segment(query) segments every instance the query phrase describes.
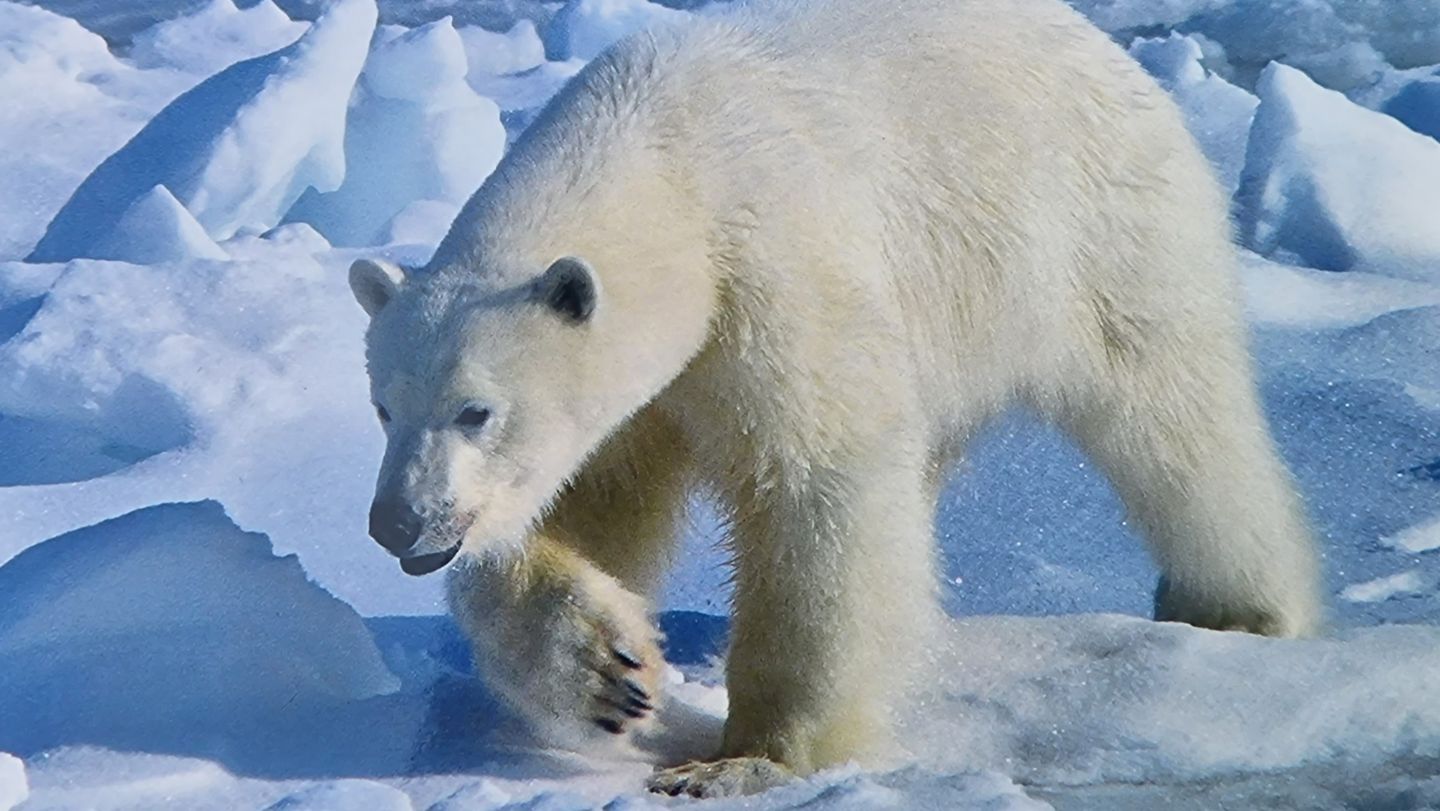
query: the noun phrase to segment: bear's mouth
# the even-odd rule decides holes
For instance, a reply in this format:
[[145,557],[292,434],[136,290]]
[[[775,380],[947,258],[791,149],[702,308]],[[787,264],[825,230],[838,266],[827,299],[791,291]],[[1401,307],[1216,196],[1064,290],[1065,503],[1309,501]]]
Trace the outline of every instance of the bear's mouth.
[[444,567],[454,559],[460,550],[461,544],[458,543],[446,550],[440,552],[404,558],[400,559],[400,566],[403,572],[412,576],[420,576],[432,573]]

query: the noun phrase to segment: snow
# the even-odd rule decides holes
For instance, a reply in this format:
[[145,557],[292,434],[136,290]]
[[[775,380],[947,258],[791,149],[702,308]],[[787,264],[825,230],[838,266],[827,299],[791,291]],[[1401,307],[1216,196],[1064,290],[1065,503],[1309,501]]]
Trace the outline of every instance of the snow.
[[1340,597],[1351,602],[1372,603],[1420,593],[1430,585],[1418,570],[1412,570],[1349,586],[1341,591]]
[[467,57],[469,75],[477,90],[483,92],[483,82],[486,78],[523,72],[539,66],[545,61],[544,46],[533,22],[529,20],[518,20],[507,32],[492,32],[480,27],[463,27],[458,29]]
[[1194,134],[1227,192],[1233,194],[1238,184],[1246,153],[1247,135],[1259,101],[1254,96],[1208,71],[1202,64],[1202,44],[1194,38],[1173,33],[1163,39],[1138,39],[1130,47],[1130,52],[1173,96],[1185,114],[1190,131]]
[[344,116],[350,93],[365,57],[376,16],[374,0],[340,0],[295,44],[265,56],[235,64],[192,89],[161,111],[144,129],[89,176],[54,219],[28,259],[33,262],[54,262],[94,255],[96,233],[104,233],[116,215],[157,185],[165,185],[214,239],[228,239],[243,227],[273,227],[305,189],[334,190],[344,177]]
[[446,207],[435,214],[437,229],[446,227],[462,205],[499,162],[507,140],[497,103],[474,92],[464,79],[469,69],[464,44],[448,18],[397,35],[372,49],[361,78],[362,92],[349,111],[345,132],[345,154],[366,156],[350,166],[342,186],[328,193],[308,192],[287,215],[288,220],[309,222],[333,244],[349,246],[379,245],[385,226],[403,213],[412,221],[422,209],[406,209],[418,201],[433,201]]
[[229,256],[210,238],[203,228],[165,186],[157,185],[130,205],[118,219],[113,229],[97,242],[92,252],[95,258],[117,260],[140,264],[153,264],[188,259],[225,259]]
[[[639,0],[378,1],[362,0],[155,0],[39,0],[43,7],[0,1],[0,345],[0,805],[39,809],[647,809],[674,805],[640,791],[651,766],[711,751],[729,702],[722,686],[729,586],[717,515],[697,501],[658,604],[670,663],[663,729],[626,754],[539,750],[474,676],[465,643],[442,611],[439,578],[404,578],[366,536],[365,514],[383,442],[367,401],[361,314],[348,293],[344,271],[359,254],[423,263],[464,200],[548,99],[610,41],[686,13]],[[946,624],[932,648],[936,667],[899,724],[911,757],[887,770],[840,767],[747,800],[707,802],[711,808],[1132,809],[1440,807],[1440,706],[1434,701],[1440,634],[1440,256],[1436,5],[1410,0],[1254,0],[1075,0],[1169,90],[1236,203],[1242,289],[1266,412],[1303,495],[1326,559],[1332,628],[1318,640],[1277,641],[1146,622],[1156,575],[1109,484],[1063,435],[1021,414],[1007,415],[980,435],[940,497],[936,530]]]
[[551,21],[544,35],[545,52],[551,60],[580,59],[591,60],[612,43],[633,32],[682,17],[682,12],[645,0],[568,0]]
[[132,136],[173,94],[184,89],[185,79],[156,72],[143,72],[113,57],[102,40],[70,20],[39,8],[0,0],[0,98],[25,102],[0,104],[0,131],[6,134],[4,151],[0,151],[0,189],[5,189],[6,213],[0,220],[0,258],[18,258],[30,250],[71,192],[97,164]]
[[1440,140],[1440,70],[1427,70],[1424,76],[1406,83],[1393,95],[1389,97],[1382,108],[1384,112],[1418,133]]
[[14,756],[0,751],[0,811],[10,811],[21,803],[27,798],[29,791],[24,763]]
[[210,0],[191,14],[160,22],[134,36],[128,52],[129,59],[141,68],[169,67],[204,76],[208,76],[237,62],[261,56],[289,45],[305,32],[307,26],[290,18],[271,0],[266,0],[239,9],[233,0]]
[[[1294,259],[1307,266],[1334,271],[1362,269],[1395,276],[1427,280],[1440,279],[1440,228],[1434,228],[1434,212],[1440,209],[1440,142],[1413,132],[1394,119],[1354,104],[1340,94],[1320,87],[1298,70],[1277,64],[1266,69],[1256,88],[1261,101],[1251,129],[1249,148],[1237,197],[1237,217],[1243,241],[1261,254]],[[1355,143],[1373,144],[1374,150],[1356,151]]]
[[1412,553],[1421,553],[1440,549],[1440,514],[1432,519],[1401,531],[1391,536],[1381,539],[1383,544],[1392,548]]
[[1170,29],[1203,36],[1221,48],[1231,68],[1246,86],[1272,61],[1281,61],[1308,71],[1325,86],[1346,91],[1377,80],[1390,67],[1409,68],[1440,63],[1440,7],[1429,0],[1386,0],[1383,5],[1371,0],[1067,0],[1073,6],[1122,40],[1156,29]]

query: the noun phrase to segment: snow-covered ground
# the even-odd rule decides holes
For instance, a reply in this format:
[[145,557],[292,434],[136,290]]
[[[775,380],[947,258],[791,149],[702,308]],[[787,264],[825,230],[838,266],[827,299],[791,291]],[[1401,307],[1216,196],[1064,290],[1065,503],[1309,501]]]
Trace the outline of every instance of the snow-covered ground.
[[[361,348],[362,314],[346,289],[345,267],[362,252],[423,262],[460,205],[549,96],[615,36],[684,13],[643,1],[266,0],[44,1],[0,3],[0,430],[0,809],[149,808],[404,809],[638,809],[678,803],[639,792],[652,763],[706,752],[723,719],[724,562],[701,504],[660,607],[674,669],[664,731],[632,752],[576,754],[537,749],[471,674],[466,650],[439,605],[438,578],[405,578],[365,534],[364,518],[382,442],[367,400]],[[1063,437],[1017,413],[985,432],[947,490],[937,519],[945,605],[955,618],[935,650],[936,669],[901,727],[912,761],[880,774],[842,768],[725,808],[1433,808],[1440,803],[1440,444],[1440,6],[1412,0],[1074,0],[1170,90],[1234,199],[1242,272],[1268,411],[1325,549],[1334,630],[1321,640],[1276,641],[1146,622],[1155,574],[1107,484]]]

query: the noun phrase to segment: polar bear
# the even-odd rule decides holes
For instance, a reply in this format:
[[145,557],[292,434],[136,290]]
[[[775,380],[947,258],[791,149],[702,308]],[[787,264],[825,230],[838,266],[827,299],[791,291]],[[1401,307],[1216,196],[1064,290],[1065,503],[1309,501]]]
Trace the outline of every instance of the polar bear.
[[892,705],[936,615],[930,526],[943,473],[983,422],[1016,404],[1058,423],[1108,472],[1164,573],[1156,618],[1279,636],[1305,635],[1319,620],[1317,560],[1290,481],[1273,448],[1257,400],[1238,305],[1225,202],[1173,104],[1123,52],[1059,0],[780,0],[737,7],[629,38],[592,62],[543,112],[463,210],[426,268],[409,270],[375,259],[351,267],[351,288],[370,317],[367,354],[373,397],[388,440],[370,518],[371,533],[413,575],[447,566],[449,600],[488,682],[539,728],[565,742],[629,735],[654,723],[661,656],[645,599],[666,564],[688,493],[707,491],[725,511],[735,560],[729,715],[716,759],[657,772],[652,788],[701,796],[751,790],[837,762],[885,757]]

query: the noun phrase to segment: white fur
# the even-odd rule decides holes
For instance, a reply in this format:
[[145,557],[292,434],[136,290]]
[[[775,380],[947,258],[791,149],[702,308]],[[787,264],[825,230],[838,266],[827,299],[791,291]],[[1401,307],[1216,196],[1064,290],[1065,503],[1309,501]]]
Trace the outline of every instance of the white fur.
[[[533,629],[555,593],[597,617],[596,628],[650,628],[638,600],[663,563],[687,489],[708,487],[728,512],[737,565],[730,712],[721,754],[752,775],[755,756],[801,771],[886,751],[889,707],[933,617],[931,519],[943,470],[982,423],[1010,404],[1026,405],[1066,427],[1111,476],[1170,582],[1158,614],[1207,626],[1292,636],[1314,630],[1319,619],[1316,560],[1295,497],[1262,422],[1238,311],[1224,201],[1173,105],[1126,55],[1058,0],[801,0],[750,5],[630,39],[592,63],[552,104],[463,211],[427,269],[400,284],[371,327],[370,359],[377,395],[397,404],[380,487],[408,487],[436,511],[473,517],[450,597],[490,676],[530,717],[589,724],[553,686],[586,682],[592,664],[562,665],[552,653],[514,649],[525,667],[498,661],[496,621]],[[593,318],[572,325],[523,294],[554,258],[583,256],[604,284]],[[446,425],[460,402],[492,401],[501,419],[485,439],[460,441]],[[658,653],[647,648],[643,676],[653,686]]]

